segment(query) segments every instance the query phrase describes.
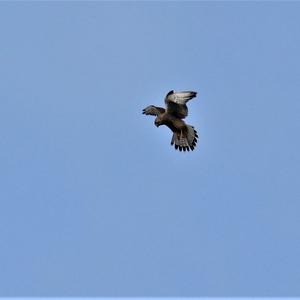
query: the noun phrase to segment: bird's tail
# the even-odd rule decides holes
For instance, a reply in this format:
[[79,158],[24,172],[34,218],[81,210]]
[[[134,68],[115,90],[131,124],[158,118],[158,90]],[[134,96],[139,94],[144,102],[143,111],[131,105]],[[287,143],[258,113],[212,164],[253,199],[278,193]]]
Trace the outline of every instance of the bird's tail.
[[183,131],[182,131],[179,133],[174,133],[172,137],[171,144],[171,145],[175,144],[175,149],[179,149],[179,151],[188,151],[192,150],[193,151],[196,145],[198,136],[197,132],[194,128],[193,126],[187,125],[186,126],[187,130]]

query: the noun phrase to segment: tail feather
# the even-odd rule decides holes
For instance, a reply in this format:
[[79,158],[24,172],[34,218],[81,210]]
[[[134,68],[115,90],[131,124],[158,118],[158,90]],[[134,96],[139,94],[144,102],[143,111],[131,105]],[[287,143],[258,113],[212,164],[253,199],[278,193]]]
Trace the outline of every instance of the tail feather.
[[198,135],[196,130],[192,126],[188,125],[187,126],[187,131],[182,131],[179,133],[174,133],[172,137],[171,144],[172,145],[176,144],[175,145],[175,149],[181,151],[188,151],[192,150],[193,151],[196,146],[197,142]]

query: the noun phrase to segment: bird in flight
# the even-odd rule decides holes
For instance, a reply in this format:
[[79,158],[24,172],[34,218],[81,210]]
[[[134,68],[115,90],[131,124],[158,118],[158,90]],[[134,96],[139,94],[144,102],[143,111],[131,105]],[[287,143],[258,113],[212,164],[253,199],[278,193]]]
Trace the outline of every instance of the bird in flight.
[[171,144],[175,146],[175,149],[179,149],[179,151],[193,151],[196,145],[198,136],[196,131],[193,126],[186,124],[183,120],[188,114],[188,109],[186,103],[197,95],[197,92],[192,91],[188,91],[176,92],[172,90],[166,95],[165,100],[165,104],[166,108],[158,107],[151,105],[143,109],[143,114],[156,116],[154,124],[158,127],[162,125],[165,125],[170,128],[173,133]]

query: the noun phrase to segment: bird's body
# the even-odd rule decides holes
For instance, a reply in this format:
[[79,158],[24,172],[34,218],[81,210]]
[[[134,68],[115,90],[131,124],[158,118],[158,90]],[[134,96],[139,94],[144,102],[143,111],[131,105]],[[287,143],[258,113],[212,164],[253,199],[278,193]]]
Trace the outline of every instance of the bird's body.
[[196,130],[191,126],[186,124],[183,120],[188,114],[188,109],[186,105],[186,102],[195,97],[197,93],[192,91],[182,92],[178,92],[170,91],[165,98],[166,109],[158,107],[151,105],[147,107],[143,110],[143,114],[156,116],[155,123],[157,127],[164,125],[170,128],[173,133],[173,136],[171,141],[171,145],[175,144],[175,149],[183,150],[186,151],[193,150],[196,145],[198,136]]
[[170,114],[166,112],[159,117],[160,125],[165,125],[171,129],[171,131],[176,132],[178,132],[186,127],[185,122],[182,120],[178,118],[177,118]]

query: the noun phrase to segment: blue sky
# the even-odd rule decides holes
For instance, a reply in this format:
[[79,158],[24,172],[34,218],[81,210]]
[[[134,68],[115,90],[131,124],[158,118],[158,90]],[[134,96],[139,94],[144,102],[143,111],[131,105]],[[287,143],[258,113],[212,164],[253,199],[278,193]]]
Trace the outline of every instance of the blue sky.
[[[0,173],[0,296],[187,296],[300,296],[300,229],[299,157],[300,67],[299,2],[0,2],[0,126],[1,130]],[[170,146],[171,134],[168,128],[153,126],[154,119],[140,113],[149,104],[162,105],[165,94],[171,90],[196,90],[199,96],[189,103],[190,113],[186,123],[195,126],[201,138],[194,153],[179,153]]]

